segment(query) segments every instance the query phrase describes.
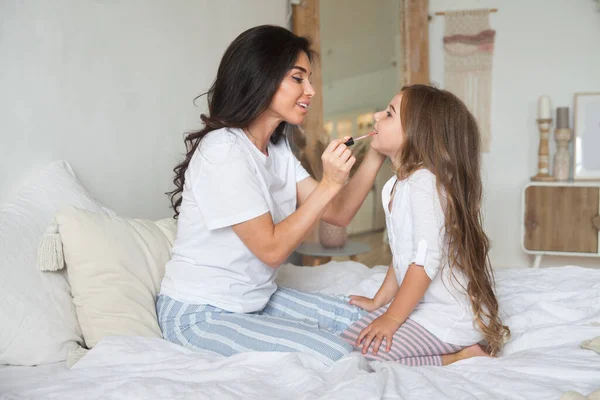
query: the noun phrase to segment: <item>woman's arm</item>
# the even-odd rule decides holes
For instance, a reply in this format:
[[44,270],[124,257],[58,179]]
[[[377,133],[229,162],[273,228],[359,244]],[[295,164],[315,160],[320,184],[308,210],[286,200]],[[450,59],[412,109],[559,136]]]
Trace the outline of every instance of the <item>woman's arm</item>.
[[[380,154],[376,150],[369,148],[368,152],[358,169],[356,173],[331,202],[324,214],[322,219],[329,223],[339,226],[347,226],[352,220],[363,203],[368,194],[372,189],[378,172],[385,160],[385,156]],[[311,178],[307,178],[298,183],[297,187],[298,197],[298,204],[302,205],[317,186],[318,182]]]
[[397,294],[399,287],[393,266],[394,265],[390,265],[386,274],[386,276],[381,286],[373,299],[362,296],[350,295],[350,304],[357,306],[366,311],[370,312],[376,310],[390,302]]
[[362,345],[362,353],[365,355],[373,341],[373,354],[377,354],[379,348],[384,338],[386,341],[386,350],[390,351],[394,334],[410,315],[416,306],[421,300],[430,284],[431,280],[425,272],[424,268],[413,263],[409,267],[407,272],[394,299],[386,312],[375,320],[361,332],[356,342],[356,346]]
[[322,216],[331,200],[339,193],[347,179],[350,170],[355,161],[350,151],[343,145],[341,140],[333,140],[322,155],[324,171],[323,179],[310,194],[302,205],[294,212],[278,224],[274,224],[271,214],[267,213],[247,221],[232,226],[233,230],[254,255],[266,264],[274,268],[278,268],[297,247],[314,225]]
[[317,187],[311,194],[305,203],[293,213],[278,224],[274,224],[271,214],[267,213],[255,218],[233,226],[233,230],[249,249],[264,263],[274,268],[278,268],[298,246],[312,227],[321,217],[326,207],[342,186],[323,181]]

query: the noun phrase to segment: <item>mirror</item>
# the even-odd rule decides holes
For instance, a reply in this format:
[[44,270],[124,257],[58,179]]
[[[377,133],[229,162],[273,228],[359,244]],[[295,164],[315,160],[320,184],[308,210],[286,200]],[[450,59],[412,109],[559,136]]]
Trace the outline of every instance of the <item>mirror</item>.
[[[380,0],[376,3],[359,0],[327,0],[320,2],[320,56],[322,80],[323,118],[325,129],[329,139],[347,136],[357,137],[369,133],[373,130],[373,113],[386,107],[391,98],[399,91],[403,84],[401,62],[400,17],[400,0]],[[382,208],[380,198],[381,187],[393,174],[390,163],[386,162],[378,175],[377,181],[362,207],[347,229],[348,234],[381,231],[385,228],[385,215]],[[352,150],[357,158],[357,166],[368,149],[369,139],[355,144]]]
[[[360,0],[301,0],[299,5],[293,6],[293,30],[296,34],[310,37],[319,56],[313,63],[313,83],[316,93],[311,103],[311,110],[294,140],[297,147],[298,158],[316,179],[320,179],[320,154],[332,138],[347,136],[356,137],[373,131],[373,112],[385,108],[390,100],[406,83],[429,83],[428,42],[428,0],[379,0],[375,2]],[[381,199],[381,190],[386,181],[394,174],[389,161],[381,168],[373,188],[355,218],[346,230],[351,240],[366,243],[373,249],[368,254],[358,257],[358,261],[369,266],[391,263],[391,255],[385,244],[385,215]],[[368,139],[355,144],[352,149],[359,162],[368,149],[369,143]],[[308,241],[317,240],[314,234]]]
[[374,8],[373,3],[360,0],[328,0],[320,2],[320,16],[322,87],[324,121],[338,120],[348,115],[356,115],[381,109],[395,95],[402,85],[400,41],[399,0],[379,0]]

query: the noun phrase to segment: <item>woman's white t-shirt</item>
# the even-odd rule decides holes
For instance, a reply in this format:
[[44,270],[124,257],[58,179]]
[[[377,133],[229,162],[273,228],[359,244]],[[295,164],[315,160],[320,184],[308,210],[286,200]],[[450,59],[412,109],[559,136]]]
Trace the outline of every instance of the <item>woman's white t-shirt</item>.
[[274,223],[278,223],[295,211],[297,199],[296,183],[310,176],[293,154],[286,138],[281,138],[277,144],[268,143],[268,157],[261,152],[248,138],[242,130],[233,128],[223,128],[209,133],[202,139],[187,168],[178,223],[178,229],[171,260],[167,263],[160,293],[182,302],[194,304],[208,304],[233,312],[246,313],[262,310],[277,287],[274,281],[278,270],[267,266],[251,252],[234,232],[231,226],[270,212]]
[[397,177],[390,178],[382,190],[382,200],[386,215],[386,221],[390,246],[393,256],[393,265],[398,284],[402,283],[409,266],[413,263],[424,267],[425,272],[432,281],[420,303],[416,307],[410,317],[441,340],[447,343],[465,346],[480,342],[484,337],[474,325],[474,316],[466,290],[468,281],[461,271],[453,271],[456,278],[452,280],[447,255],[448,247],[444,228],[445,218],[436,185],[436,177],[428,170],[422,169],[414,172],[408,178],[397,182],[390,212],[388,207],[392,190]]

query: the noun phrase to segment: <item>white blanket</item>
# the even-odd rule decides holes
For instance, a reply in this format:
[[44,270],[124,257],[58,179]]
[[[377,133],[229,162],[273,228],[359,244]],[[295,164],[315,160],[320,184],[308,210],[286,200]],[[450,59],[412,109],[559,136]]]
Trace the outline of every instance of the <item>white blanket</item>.
[[[360,354],[350,354],[328,368],[308,354],[272,353],[248,353],[226,358],[202,352],[191,351],[159,339],[116,337],[105,338],[70,370],[41,368],[0,368],[0,399],[41,398],[108,399],[112,398],[227,399],[362,399],[391,398],[414,399],[556,399],[571,389],[587,394],[600,387],[600,354],[580,348],[581,341],[600,335],[600,327],[594,324],[600,322],[600,271],[575,267],[536,270],[517,269],[496,271],[498,297],[505,316],[504,320],[512,329],[512,337],[500,358],[475,358],[444,367],[407,367],[394,363],[367,363]],[[385,275],[385,268],[379,267],[370,270],[358,263],[344,262],[314,268],[282,267],[278,284],[305,290],[344,294],[352,293],[373,295]]]

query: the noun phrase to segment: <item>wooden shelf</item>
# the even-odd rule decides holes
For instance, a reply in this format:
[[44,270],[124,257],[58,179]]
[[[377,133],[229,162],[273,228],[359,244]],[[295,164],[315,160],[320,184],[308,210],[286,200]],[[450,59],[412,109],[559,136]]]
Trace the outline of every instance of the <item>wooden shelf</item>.
[[538,267],[543,255],[560,255],[594,257],[600,257],[600,242],[598,221],[600,220],[600,182],[534,182],[527,185],[523,191],[522,202],[522,247],[525,252],[536,255],[534,267]]

